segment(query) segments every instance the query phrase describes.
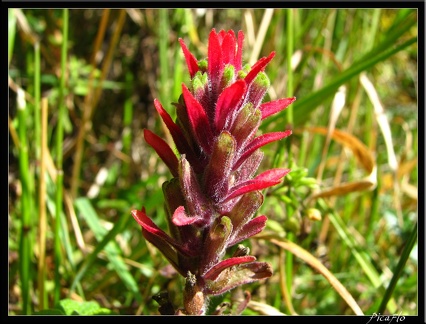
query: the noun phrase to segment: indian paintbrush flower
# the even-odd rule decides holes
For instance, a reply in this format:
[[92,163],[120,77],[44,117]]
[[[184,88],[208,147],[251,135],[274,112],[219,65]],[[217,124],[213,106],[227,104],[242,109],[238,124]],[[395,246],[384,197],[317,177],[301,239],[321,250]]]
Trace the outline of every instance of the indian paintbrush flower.
[[[264,230],[267,219],[266,215],[254,216],[264,200],[261,190],[279,184],[290,169],[277,168],[255,175],[264,156],[260,148],[269,143],[285,138],[291,134],[290,130],[259,135],[258,130],[262,120],[283,110],[296,99],[288,98],[261,103],[270,84],[264,69],[273,58],[275,53],[261,59],[252,66],[242,65],[243,31],[238,31],[237,38],[232,30],[216,32],[214,28],[209,34],[207,58],[199,60],[189,51],[183,40],[179,40],[189,70],[190,86],[182,85],[182,94],[175,106],[176,110],[176,122],[172,119],[158,100],[154,100],[155,107],[170,132],[178,152],[178,156],[162,138],[148,130],[144,130],[145,141],[154,149],[170,170],[173,178],[163,184],[166,212],[168,218],[169,234],[161,229],[147,216],[144,208],[132,211],[132,215],[141,226],[143,236],[158,249],[185,280],[183,296],[184,308],[176,312],[191,315],[205,315],[209,296],[222,294],[240,285],[267,278],[272,275],[271,266],[265,262],[258,262],[254,256],[249,255],[248,249],[237,244]],[[228,248],[238,245],[232,257],[225,257]]]

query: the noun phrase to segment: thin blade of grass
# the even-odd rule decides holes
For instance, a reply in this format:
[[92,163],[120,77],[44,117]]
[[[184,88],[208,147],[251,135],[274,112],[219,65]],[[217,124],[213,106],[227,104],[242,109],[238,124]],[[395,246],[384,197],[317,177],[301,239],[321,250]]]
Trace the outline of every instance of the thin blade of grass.
[[76,275],[72,284],[70,291],[74,290],[76,284],[79,283],[84,275],[97,258],[99,253],[104,249],[108,259],[119,277],[122,279],[125,285],[135,296],[138,302],[142,302],[142,298],[137,283],[129,271],[124,261],[119,248],[113,239],[122,231],[130,218],[131,213],[127,213],[122,217],[120,219],[109,232],[101,225],[99,218],[96,212],[90,202],[87,198],[79,198],[74,201],[76,207],[86,220],[88,225],[93,232],[98,242],[95,249],[87,258]]
[[[293,109],[294,113],[294,125],[300,125],[307,121],[310,114],[314,111],[317,106],[334,94],[341,85],[347,82],[352,78],[356,76],[360,73],[372,67],[379,62],[383,61],[395,54],[403,50],[417,42],[417,37],[413,37],[401,44],[390,49],[387,49],[370,58],[364,58],[355,63],[349,68],[345,70],[337,76],[325,86],[319,90],[309,95],[295,101]],[[275,117],[271,118],[264,123],[265,127],[270,123],[281,117],[279,113]]]
[[270,237],[268,238],[267,234],[263,234],[255,236],[264,239],[269,239],[270,242],[290,252],[305,262],[324,276],[329,282],[336,291],[346,302],[356,315],[365,315],[361,309],[355,300],[349,292],[337,278],[315,257],[310,253],[298,245],[283,238],[279,238]]
[[405,245],[398,263],[394,271],[393,270],[393,275],[391,280],[386,290],[379,308],[377,312],[382,313],[386,310],[387,303],[391,300],[391,297],[399,279],[401,276],[405,265],[414,246],[417,241],[417,233],[418,227],[416,222],[412,231]]

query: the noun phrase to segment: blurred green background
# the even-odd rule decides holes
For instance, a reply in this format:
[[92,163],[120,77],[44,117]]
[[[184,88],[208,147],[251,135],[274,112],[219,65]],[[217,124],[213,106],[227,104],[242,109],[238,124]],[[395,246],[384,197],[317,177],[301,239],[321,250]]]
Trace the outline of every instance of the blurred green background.
[[417,126],[418,66],[418,11],[414,9],[67,9],[8,9],[9,93],[9,314],[58,313],[156,315],[159,307],[151,296],[166,290],[178,306],[183,280],[172,273],[160,253],[143,239],[140,228],[130,215],[131,209],[144,207],[157,224],[166,230],[161,184],[171,176],[163,163],[143,140],[143,129],[148,128],[168,140],[169,136],[153,106],[153,98],[158,98],[169,113],[176,116],[171,103],[178,101],[182,83],[189,84],[189,75],[178,41],[181,37],[198,59],[206,57],[208,36],[211,28],[245,32],[243,59],[251,65],[274,50],[277,54],[265,71],[272,83],[264,101],[296,96],[297,100],[290,108],[266,120],[261,127],[262,133],[292,128],[293,135],[279,143],[267,145],[261,168],[290,167],[293,171],[282,184],[268,190],[261,210],[269,219],[265,232],[247,242],[258,259],[272,263],[274,275],[266,281],[248,285],[212,300],[212,309],[223,302],[232,302],[243,289],[251,292],[252,300],[243,315],[283,313],[304,315],[355,314],[343,296],[344,291],[330,283],[316,262],[320,262],[346,290],[364,314],[380,313],[417,315],[417,274],[418,130]]

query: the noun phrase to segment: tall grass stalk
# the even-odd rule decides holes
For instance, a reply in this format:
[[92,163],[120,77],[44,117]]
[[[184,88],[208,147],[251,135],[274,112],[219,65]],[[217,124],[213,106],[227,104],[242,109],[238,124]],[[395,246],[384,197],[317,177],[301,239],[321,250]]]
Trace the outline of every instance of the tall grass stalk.
[[56,210],[54,229],[54,250],[55,270],[54,279],[55,283],[54,290],[54,304],[58,303],[60,299],[61,281],[60,268],[62,260],[61,241],[60,237],[61,223],[61,217],[63,210],[63,168],[63,147],[64,129],[65,99],[66,88],[67,68],[68,39],[69,17],[69,9],[63,9],[62,14],[63,22],[61,56],[61,74],[59,90],[59,106],[56,135],[56,166],[57,170],[56,193],[55,201],[56,205]]
[[168,103],[171,101],[169,89],[169,60],[168,56],[169,38],[169,28],[168,9],[159,9],[159,28],[158,32],[159,36],[158,38],[159,42],[159,49],[160,77],[158,87],[159,85],[159,95],[161,102]]
[[19,266],[21,285],[22,309],[22,314],[27,315],[31,314],[31,300],[30,296],[31,284],[30,266],[32,254],[31,234],[32,228],[31,222],[32,216],[32,200],[31,193],[29,159],[27,133],[27,129],[26,125],[28,118],[27,108],[25,98],[25,92],[19,87],[17,94],[18,120],[19,124],[18,131],[20,144],[19,151],[19,166],[22,190],[21,197],[21,208],[22,214],[19,244],[20,268]]
[[46,273],[46,251],[47,229],[46,206],[46,183],[45,179],[47,166],[48,142],[47,140],[48,134],[48,103],[47,98],[43,98],[41,106],[41,127],[40,158],[39,187],[39,248],[38,271],[38,287],[39,309],[44,309],[47,305],[47,295],[45,287]]
[[8,65],[9,67],[10,63],[12,57],[14,46],[16,31],[16,21],[15,10],[17,10],[13,8],[9,8],[8,11]]
[[83,108],[83,114],[80,128],[78,131],[74,156],[74,160],[72,172],[70,193],[72,198],[76,197],[79,184],[80,171],[86,131],[86,128],[91,118],[94,107],[93,98],[94,97],[93,84],[94,75],[96,63],[96,56],[101,46],[106,30],[110,12],[110,9],[104,9],[103,11],[101,20],[93,47],[90,63],[92,67],[89,76],[87,93],[84,99]]
[[[126,99],[124,104],[123,119],[123,131],[122,135],[123,149],[123,153],[124,153],[130,156],[131,152],[131,147],[132,137],[131,130],[133,115],[133,97],[132,95],[134,90],[133,83],[133,75],[128,71],[125,76],[126,84],[125,88],[126,90]],[[124,179],[127,186],[127,182],[129,173],[129,163],[124,162],[122,169]]]

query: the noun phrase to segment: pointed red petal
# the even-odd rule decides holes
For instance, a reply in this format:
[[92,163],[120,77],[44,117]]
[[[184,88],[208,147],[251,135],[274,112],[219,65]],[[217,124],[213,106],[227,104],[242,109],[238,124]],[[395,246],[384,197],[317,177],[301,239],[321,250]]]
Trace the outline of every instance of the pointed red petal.
[[245,160],[256,150],[261,147],[267,144],[284,138],[289,136],[293,132],[290,130],[286,130],[288,131],[280,132],[274,132],[265,134],[260,136],[256,138],[245,148],[244,152],[235,165],[234,164],[233,170],[236,170],[241,164]]
[[244,80],[238,80],[230,86],[223,91],[220,95],[216,106],[215,125],[218,132],[222,130],[225,125],[226,120],[228,115],[238,108],[239,104],[243,98],[243,96],[246,90],[246,84]]
[[272,169],[264,172],[255,178],[244,182],[238,185],[231,189],[229,195],[225,198],[225,202],[229,200],[247,193],[252,191],[261,190],[275,185],[281,182],[281,180],[284,176],[290,172],[290,169],[282,169],[276,168],[278,169]]
[[192,127],[194,136],[195,136],[198,143],[206,153],[211,154],[211,143],[213,137],[208,118],[205,111],[201,105],[194,97],[187,87],[183,84],[182,86],[183,90],[183,94],[185,102],[187,109],[188,116]]
[[160,102],[156,98],[154,101],[154,105],[157,111],[160,115],[165,124],[169,130],[171,135],[178,150],[182,154],[189,154],[192,150],[185,137],[182,131],[172,119],[170,115],[167,112],[162,106]]
[[218,36],[214,29],[210,32],[208,46],[208,74],[211,82],[212,88],[212,92],[215,93],[217,92],[217,87],[220,82],[222,76],[223,68],[222,48],[221,47]]
[[251,83],[260,71],[263,71],[267,64],[272,60],[275,55],[275,52],[271,52],[269,56],[261,58],[259,61],[254,64],[250,71],[245,78],[246,83],[249,84]]
[[[194,251],[190,251],[186,249],[180,244],[157,226],[146,214],[144,208],[141,210],[133,210],[132,215],[137,222],[143,229],[151,234],[152,243],[159,241],[164,242],[171,246],[175,249],[182,254],[186,256],[194,256]],[[160,244],[157,242],[156,246]]]
[[242,69],[242,51],[243,47],[244,35],[243,31],[240,30],[238,33],[238,45],[237,50],[234,61],[236,71],[238,71]]
[[275,168],[266,171],[262,173],[253,179],[253,180],[264,181],[276,181],[278,182],[292,170],[289,169],[279,168]]
[[235,37],[233,33],[228,32],[224,37],[224,38],[222,42],[223,64],[232,64],[234,63],[235,49]]
[[266,224],[267,218],[264,214],[253,219],[243,226],[241,229],[235,236],[231,242],[229,242],[229,247],[241,242],[246,239],[251,237],[259,233],[265,228]]
[[153,148],[168,167],[174,177],[178,177],[178,160],[175,154],[167,143],[161,138],[145,128],[144,135],[145,141]]
[[198,64],[196,59],[190,51],[189,51],[184,42],[183,39],[179,38],[179,42],[180,44],[185,57],[188,68],[190,75],[191,79],[193,78],[196,73],[199,69]]
[[283,110],[296,100],[296,96],[291,98],[285,98],[272,101],[261,104],[260,109],[262,113],[262,120],[270,116]]

